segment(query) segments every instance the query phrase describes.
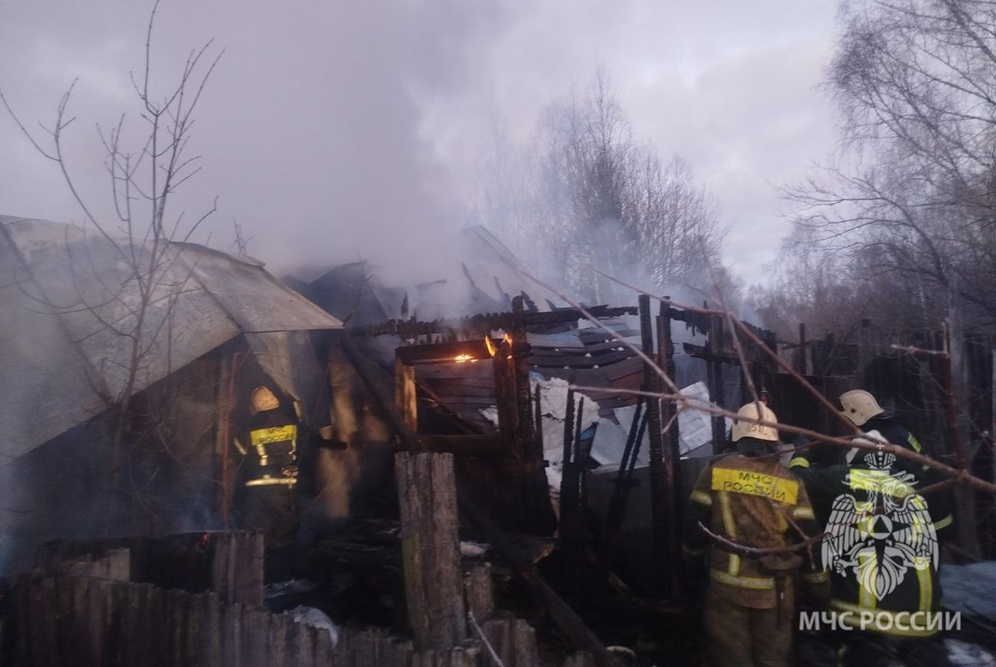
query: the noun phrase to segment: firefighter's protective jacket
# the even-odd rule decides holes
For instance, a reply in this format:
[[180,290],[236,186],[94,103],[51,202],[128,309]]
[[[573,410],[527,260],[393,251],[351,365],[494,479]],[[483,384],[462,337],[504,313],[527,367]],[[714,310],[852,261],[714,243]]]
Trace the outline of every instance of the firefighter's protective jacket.
[[824,544],[824,559],[831,574],[832,592],[831,607],[839,613],[843,625],[852,620],[851,625],[867,630],[895,636],[922,637],[934,635],[940,627],[930,622],[928,615],[940,611],[939,545],[953,523],[949,495],[944,491],[922,495],[917,492],[940,480],[940,476],[933,470],[889,453],[862,450],[837,482],[838,492],[827,525],[827,538]]
[[[761,609],[775,608],[778,602],[775,577],[762,566],[760,558],[739,554],[710,539],[698,526],[699,521],[713,533],[736,544],[758,548],[783,547],[802,540],[799,530],[811,537],[820,534],[805,487],[774,455],[744,446],[740,442],[737,452],[726,455],[710,463],[700,475],[692,492],[685,527],[685,556],[694,558],[708,549],[709,575],[713,589],[739,606]],[[819,586],[828,576],[817,563],[810,561],[805,567],[806,582]]]
[[240,472],[240,477],[248,487],[278,485],[293,487],[297,477],[297,452],[299,428],[295,420],[289,419],[278,409],[260,412],[251,418],[246,433],[236,441],[237,448],[245,455]]

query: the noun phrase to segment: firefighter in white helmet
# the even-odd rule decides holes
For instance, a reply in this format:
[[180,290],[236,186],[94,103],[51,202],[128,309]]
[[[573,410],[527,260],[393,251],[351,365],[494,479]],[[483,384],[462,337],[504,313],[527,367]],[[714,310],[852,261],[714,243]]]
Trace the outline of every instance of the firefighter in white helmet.
[[289,578],[293,575],[294,547],[298,524],[295,503],[295,490],[298,480],[298,448],[302,430],[298,419],[291,410],[283,409],[274,391],[264,385],[252,389],[249,399],[250,417],[246,426],[235,439],[235,446],[241,455],[233,503],[236,524],[245,529],[261,531],[264,535],[267,554],[264,568],[267,581],[275,581]]
[[[739,410],[731,432],[735,450],[711,462],[701,473],[692,492],[685,522],[685,555],[691,560],[706,558],[709,575],[704,611],[704,622],[714,665],[722,666],[789,665],[794,625],[794,600],[793,579],[797,570],[804,569],[803,581],[826,593],[829,578],[817,562],[809,562],[806,548],[794,550],[791,545],[801,539],[792,524],[811,536],[820,534],[807,493],[800,480],[779,462],[777,420],[773,411],[760,401],[748,403]],[[783,549],[760,556],[754,549]]]
[[[822,546],[831,576],[832,594],[829,607],[843,619],[863,617],[871,620],[857,624],[841,623],[838,664],[848,667],[876,667],[896,664],[939,667],[950,665],[940,629],[931,623],[904,625],[904,618],[930,618],[941,610],[940,570],[940,548],[952,532],[953,520],[950,491],[942,488],[920,494],[944,479],[935,469],[887,451],[855,447],[848,452],[846,474],[837,480],[831,514],[826,523],[827,536]],[[866,445],[885,443],[927,455],[918,439],[868,392],[857,388],[839,396],[843,414],[865,434],[853,440]],[[812,481],[826,487],[825,478],[833,479],[837,467],[805,473]],[[865,526],[874,525],[876,530],[868,531]]]

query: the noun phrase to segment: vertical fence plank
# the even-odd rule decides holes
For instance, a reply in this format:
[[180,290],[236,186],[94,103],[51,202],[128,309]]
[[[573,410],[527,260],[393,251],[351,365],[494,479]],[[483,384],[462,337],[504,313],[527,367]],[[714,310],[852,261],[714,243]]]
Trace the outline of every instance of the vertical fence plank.
[[395,462],[401,520],[401,531],[407,606],[416,646],[419,650],[452,648],[466,638],[466,625],[459,545],[457,531],[458,519],[452,454],[416,454],[398,453]]

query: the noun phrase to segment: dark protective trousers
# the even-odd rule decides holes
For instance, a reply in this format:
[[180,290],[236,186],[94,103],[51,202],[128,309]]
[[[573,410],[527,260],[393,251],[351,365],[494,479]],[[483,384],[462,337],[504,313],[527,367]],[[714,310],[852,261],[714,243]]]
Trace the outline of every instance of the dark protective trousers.
[[711,585],[706,596],[704,619],[705,628],[710,641],[710,652],[712,663],[715,667],[787,667],[790,663],[793,630],[792,626],[794,613],[783,614],[780,620],[778,609],[757,609],[738,605],[716,593]]

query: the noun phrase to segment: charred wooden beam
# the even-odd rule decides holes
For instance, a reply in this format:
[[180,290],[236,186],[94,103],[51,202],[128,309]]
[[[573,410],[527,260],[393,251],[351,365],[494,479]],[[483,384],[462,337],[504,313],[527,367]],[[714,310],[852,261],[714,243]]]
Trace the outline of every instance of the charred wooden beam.
[[[617,660],[573,610],[542,577],[534,565],[513,546],[507,537],[476,504],[457,497],[459,511],[480,531],[501,557],[531,588],[558,628],[582,648],[592,653],[600,667],[618,665]],[[369,364],[348,333],[341,338],[343,349],[351,359],[358,359],[362,361],[356,368],[361,377],[371,390],[392,427],[397,433],[405,449],[413,454],[423,449],[418,437],[406,424],[384,388],[378,384],[373,374],[361,371],[361,366],[365,367]]]
[[[661,405],[661,419],[665,429],[663,446],[664,450],[665,504],[667,511],[668,577],[667,586],[668,598],[673,602],[679,602],[683,599],[684,561],[681,551],[681,512],[682,502],[681,493],[682,487],[680,467],[680,448],[679,427],[674,402],[663,401]],[[671,307],[662,302],[657,320],[657,357],[662,371],[674,383],[676,376],[676,370],[674,360],[674,346],[671,333]]]
[[514,370],[515,406],[518,414],[517,421],[518,430],[516,434],[521,443],[523,459],[543,459],[542,446],[538,447],[535,435],[535,424],[532,411],[532,392],[529,376],[529,347],[524,319],[525,312],[522,295],[513,298],[512,304],[515,317],[513,321],[511,354]]
[[452,362],[465,355],[473,359],[491,359],[491,354],[483,337],[477,340],[402,346],[396,349],[396,358],[407,364],[436,362],[441,361]]
[[[512,331],[517,315],[513,312],[505,312],[476,315],[464,318],[444,319],[427,322],[411,320],[393,320],[361,327],[349,328],[351,332],[369,335],[397,335],[407,338],[416,339],[440,334],[457,332],[469,338],[481,338],[497,330]],[[537,326],[569,323],[586,317],[582,312],[574,308],[564,308],[543,312],[521,312],[521,322],[527,326]],[[591,307],[588,311],[593,317],[606,318],[637,314],[639,309],[632,307],[612,307],[605,305]]]
[[504,442],[500,436],[480,435],[421,435],[420,439],[426,451],[438,453],[450,453],[465,456],[484,458],[507,458],[508,453]]
[[[649,398],[647,402],[647,411],[648,425],[652,539],[654,563],[663,564],[667,562],[667,540],[668,536],[667,515],[667,484],[661,416],[661,401],[656,398]],[[642,293],[639,297],[640,311],[641,339],[642,349],[647,356],[656,360],[649,296]],[[659,393],[661,388],[660,379],[655,369],[646,364],[644,371],[644,392]],[[655,571],[655,589],[660,593],[664,588],[664,568],[658,567]]]
[[413,430],[417,430],[418,415],[417,408],[417,397],[414,368],[400,360],[395,359],[395,404],[399,407],[402,417],[407,425]]
[[516,406],[516,391],[515,366],[512,356],[512,346],[509,341],[504,340],[499,343],[493,362],[493,368],[496,404],[498,416],[498,429],[501,437],[509,446],[509,454],[515,458],[523,458],[522,444],[518,422],[519,418],[519,412]]
[[632,477],[635,463],[646,427],[646,416],[642,411],[646,400],[641,396],[636,405],[624,450],[616,476],[604,523],[606,529],[600,539],[600,547],[598,555],[598,570],[596,580],[597,587],[596,598],[599,604],[604,602],[612,576],[613,561],[623,529],[629,492],[638,484]]

